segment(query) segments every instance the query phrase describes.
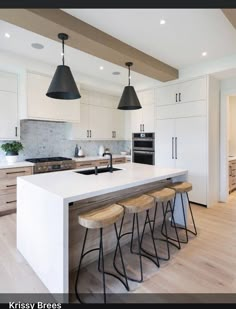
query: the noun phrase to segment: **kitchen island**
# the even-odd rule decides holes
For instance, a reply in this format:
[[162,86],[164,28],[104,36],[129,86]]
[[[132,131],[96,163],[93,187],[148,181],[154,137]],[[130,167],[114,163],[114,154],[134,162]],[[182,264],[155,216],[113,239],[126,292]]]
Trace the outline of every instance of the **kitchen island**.
[[[17,184],[17,248],[21,253],[48,289],[50,293],[67,293],[70,291],[69,282],[70,272],[77,267],[80,248],[84,233],[84,229],[78,225],[78,214],[82,212],[108,204],[116,202],[124,198],[141,194],[158,187],[164,187],[167,182],[183,181],[187,180],[187,171],[180,169],[162,168],[155,166],[133,163],[126,163],[115,166],[120,169],[112,173],[108,172],[95,175],[85,175],[76,173],[82,169],[40,174],[22,177],[18,177]],[[115,244],[114,239],[108,231],[105,236],[105,252],[113,251]],[[179,199],[176,200],[175,219],[178,224],[183,224],[182,210],[179,206]],[[95,246],[96,236],[91,238],[91,246]]]

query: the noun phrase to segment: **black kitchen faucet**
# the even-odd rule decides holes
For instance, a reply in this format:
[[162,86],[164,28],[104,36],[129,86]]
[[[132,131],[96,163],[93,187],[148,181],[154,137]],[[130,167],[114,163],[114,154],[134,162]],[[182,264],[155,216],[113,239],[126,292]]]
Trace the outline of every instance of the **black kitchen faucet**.
[[103,152],[103,158],[105,155],[109,155],[110,157],[110,172],[112,173],[113,172],[112,159],[112,154],[110,153],[105,152],[104,154]]

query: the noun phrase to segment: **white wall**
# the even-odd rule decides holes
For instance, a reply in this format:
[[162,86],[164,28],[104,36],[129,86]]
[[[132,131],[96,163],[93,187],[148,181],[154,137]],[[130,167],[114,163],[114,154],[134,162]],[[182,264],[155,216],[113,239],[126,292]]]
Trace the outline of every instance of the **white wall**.
[[230,96],[229,99],[229,118],[228,129],[229,129],[228,133],[229,151],[229,155],[232,156],[236,156],[236,96]]
[[211,61],[207,61],[207,59],[203,60],[204,59],[199,59],[199,63],[187,67],[181,68],[180,67],[179,74],[179,78],[182,79],[196,77],[201,75],[214,74],[217,79],[217,73],[227,71],[231,71],[231,70],[236,68],[236,54],[232,55]]

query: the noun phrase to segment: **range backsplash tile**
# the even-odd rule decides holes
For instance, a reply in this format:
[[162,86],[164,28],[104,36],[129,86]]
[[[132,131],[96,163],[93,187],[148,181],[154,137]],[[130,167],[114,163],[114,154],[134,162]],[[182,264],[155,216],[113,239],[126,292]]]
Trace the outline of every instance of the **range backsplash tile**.
[[[94,156],[98,154],[99,145],[103,144],[102,145],[106,148],[110,149],[111,153],[118,154],[122,151],[130,151],[131,143],[130,141],[86,141],[82,140],[74,141],[68,140],[66,136],[66,123],[44,121],[26,120],[21,120],[21,141],[24,147],[23,153],[22,151],[19,156],[19,160],[23,160],[27,158],[48,157],[54,156],[58,156],[73,157],[76,144],[82,148],[86,156]],[[5,154],[1,149],[0,154],[0,161],[4,160]],[[6,142],[7,141],[0,141],[0,145]]]

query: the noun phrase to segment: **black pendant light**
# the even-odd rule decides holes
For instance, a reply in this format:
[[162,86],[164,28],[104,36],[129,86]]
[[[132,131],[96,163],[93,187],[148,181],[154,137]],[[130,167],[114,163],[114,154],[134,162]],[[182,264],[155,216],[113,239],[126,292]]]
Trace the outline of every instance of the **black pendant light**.
[[128,70],[129,74],[128,79],[128,86],[125,87],[118,106],[118,109],[125,110],[134,110],[142,108],[134,88],[133,86],[130,86],[130,78],[131,80],[130,73],[130,68],[133,64],[132,62],[128,62],[124,64],[127,66],[128,66]]
[[64,41],[68,39],[68,35],[64,33],[58,33],[58,38],[62,40],[62,65],[58,65],[55,73],[53,77],[47,93],[45,94],[49,97],[57,99],[64,99],[68,100],[77,99],[81,98],[81,96],[78,89],[72,74],[70,68],[64,64]]

